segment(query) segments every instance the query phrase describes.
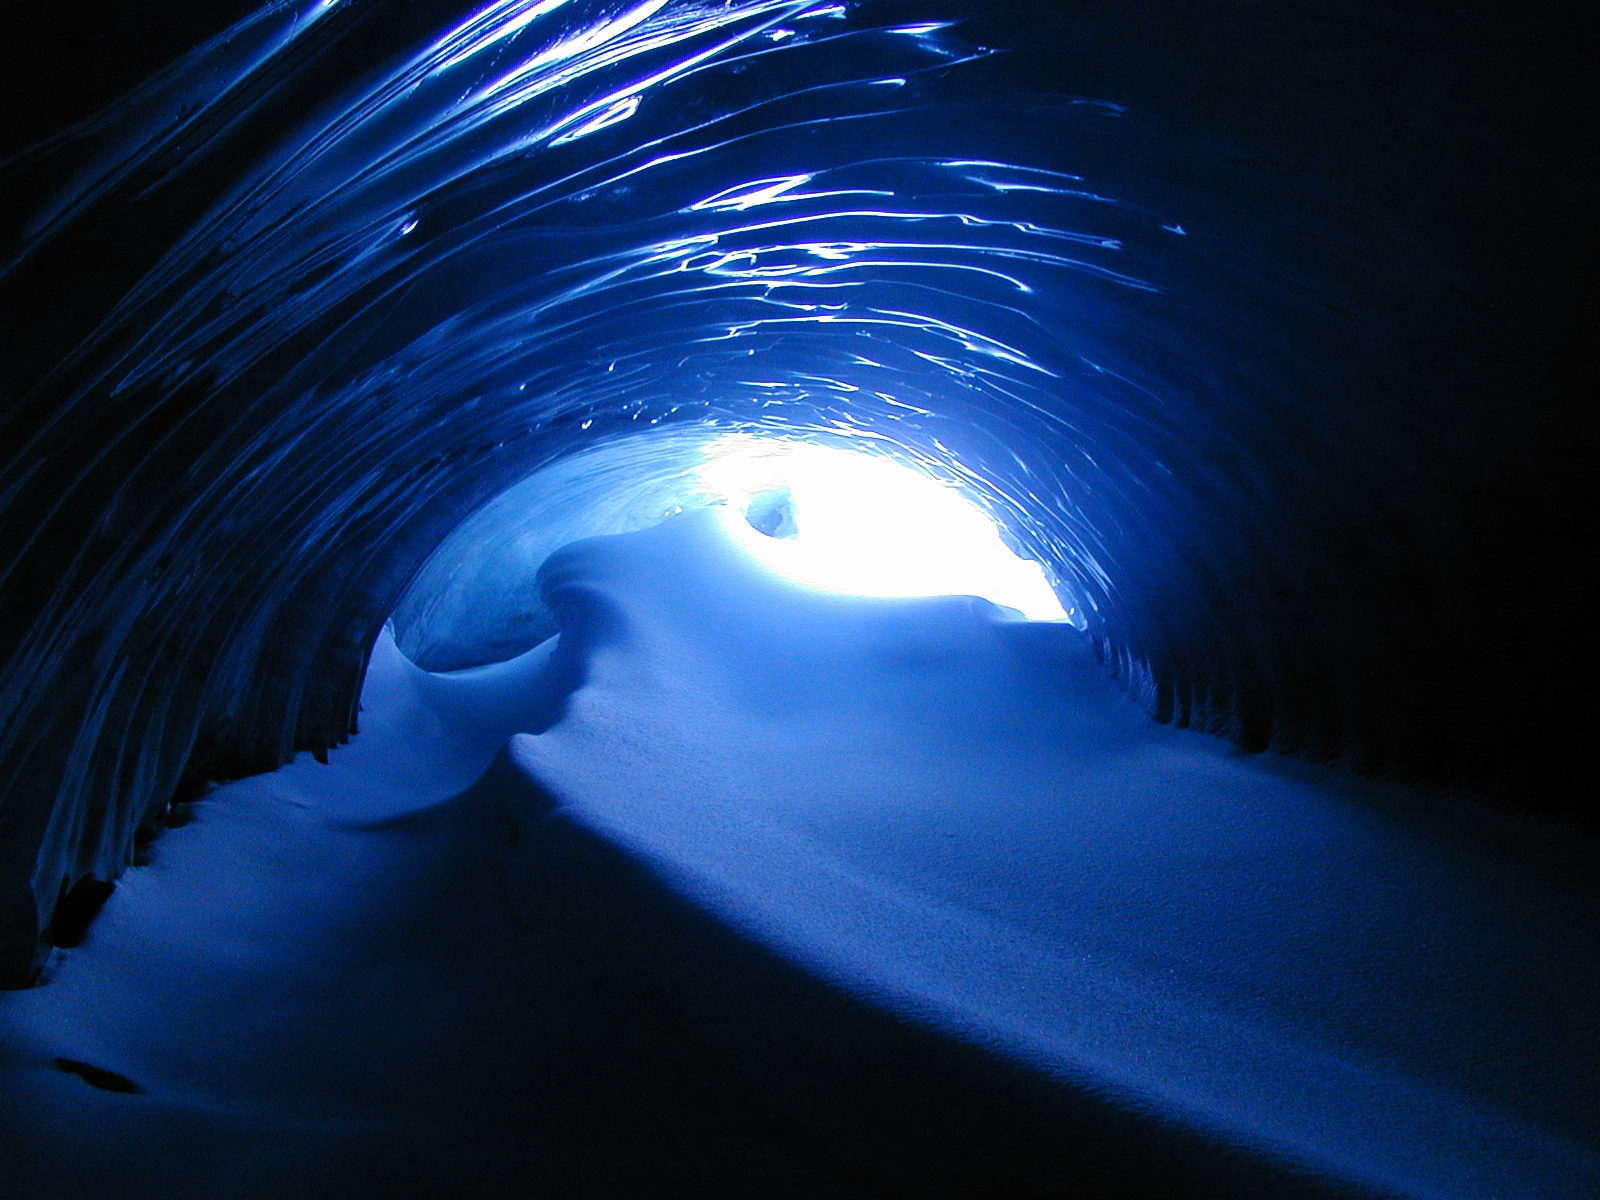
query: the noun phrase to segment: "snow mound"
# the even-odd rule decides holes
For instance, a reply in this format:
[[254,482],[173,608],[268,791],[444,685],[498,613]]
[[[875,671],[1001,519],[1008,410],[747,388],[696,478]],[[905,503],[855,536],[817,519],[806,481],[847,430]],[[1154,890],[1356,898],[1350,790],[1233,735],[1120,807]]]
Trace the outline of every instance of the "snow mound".
[[815,591],[779,577],[746,551],[753,533],[704,510],[638,533],[577,543],[550,558],[541,581],[561,637],[509,663],[448,675],[421,672],[381,637],[366,681],[362,732],[346,749],[217,790],[126,879],[48,987],[0,996],[0,1148],[19,1196],[822,1196],[940,1195],[1573,1197],[1595,1192],[1596,928],[1583,862],[1546,833],[1483,823],[1421,799],[1155,725],[1108,681],[1081,634],[968,597],[866,600]]

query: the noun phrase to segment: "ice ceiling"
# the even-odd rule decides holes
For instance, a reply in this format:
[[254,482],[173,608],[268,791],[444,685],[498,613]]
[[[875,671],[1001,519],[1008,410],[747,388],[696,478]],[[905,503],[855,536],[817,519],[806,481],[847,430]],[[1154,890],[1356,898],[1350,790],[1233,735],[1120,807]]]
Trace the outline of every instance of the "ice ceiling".
[[[1538,628],[1547,574],[1514,513],[1541,508],[1525,415],[1542,376],[1498,353],[1525,330],[1489,325],[1490,297],[1539,324],[1508,271],[1475,262],[1538,147],[1483,177],[1537,101],[1482,88],[1507,32],[1362,9],[1332,34],[1242,3],[1183,21],[1140,7],[763,0],[506,0],[488,5],[288,0],[266,5],[92,119],[4,164],[21,219],[7,227],[4,504],[0,871],[8,975],[25,978],[61,888],[86,875],[114,876],[173,794],[337,744],[349,735],[366,654],[390,613],[418,662],[459,663],[534,636],[541,621],[486,564],[539,560],[572,534],[625,527],[696,468],[691,450],[728,436],[807,439],[889,455],[966,494],[1049,579],[1110,667],[1161,719],[1372,770],[1477,784],[1503,771],[1465,715],[1530,748],[1549,724],[1525,713],[1541,655],[1482,645],[1508,594]],[[494,611],[463,645],[460,612]]]

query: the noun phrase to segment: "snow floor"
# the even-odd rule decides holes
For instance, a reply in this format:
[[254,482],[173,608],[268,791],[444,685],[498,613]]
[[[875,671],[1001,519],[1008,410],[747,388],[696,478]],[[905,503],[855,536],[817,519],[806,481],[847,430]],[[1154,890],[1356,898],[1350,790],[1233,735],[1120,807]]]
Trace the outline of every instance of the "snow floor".
[[373,651],[359,736],[333,755],[216,789],[121,882],[83,947],[60,954],[46,987],[0,995],[0,1194],[22,1200],[80,1197],[810,1197],[1389,1196],[1519,1200],[1600,1196],[1600,962],[1592,851],[1556,834],[1154,724],[1108,680],[1079,634],[965,598],[871,600],[814,593],[765,573],[743,550],[754,532],[702,511],[643,532],[568,546],[543,573],[562,636],[509,663],[441,676],[413,667],[385,634]]

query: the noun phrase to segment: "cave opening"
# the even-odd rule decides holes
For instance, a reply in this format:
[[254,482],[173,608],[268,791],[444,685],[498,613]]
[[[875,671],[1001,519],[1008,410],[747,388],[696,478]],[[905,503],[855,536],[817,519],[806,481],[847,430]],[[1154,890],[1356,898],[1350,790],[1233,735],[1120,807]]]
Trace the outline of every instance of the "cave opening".
[[877,441],[845,442],[689,428],[625,436],[562,459],[520,481],[461,523],[432,553],[391,616],[397,644],[415,662],[431,670],[463,669],[509,658],[531,649],[555,631],[555,618],[538,598],[537,575],[547,557],[575,539],[637,531],[682,511],[715,506],[726,513],[736,536],[748,528],[762,537],[740,537],[744,551],[786,578],[828,591],[873,596],[973,595],[1007,607],[1032,620],[1085,622],[1076,608],[1065,609],[1040,563],[1017,555],[1017,542],[959,484],[886,453]]

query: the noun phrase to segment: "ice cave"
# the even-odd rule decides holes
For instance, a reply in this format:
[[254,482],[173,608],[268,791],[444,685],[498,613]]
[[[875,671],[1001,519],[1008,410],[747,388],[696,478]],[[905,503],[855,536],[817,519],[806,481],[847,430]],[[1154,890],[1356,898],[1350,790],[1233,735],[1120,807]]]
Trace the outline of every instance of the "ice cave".
[[0,175],[0,1194],[20,1200],[408,1198],[1580,1200],[1600,1194],[1600,959],[1589,588],[1593,293],[1587,63],[1574,5],[1142,0],[81,0],[10,23]]

